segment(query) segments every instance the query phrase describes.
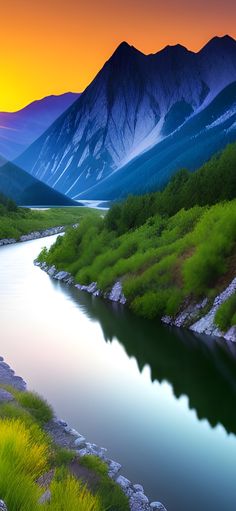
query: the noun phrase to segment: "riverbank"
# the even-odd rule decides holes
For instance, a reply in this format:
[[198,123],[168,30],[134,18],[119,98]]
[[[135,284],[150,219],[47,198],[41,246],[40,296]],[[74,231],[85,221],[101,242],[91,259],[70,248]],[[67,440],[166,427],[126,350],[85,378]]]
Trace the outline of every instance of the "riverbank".
[[[138,484],[134,484],[122,475],[119,475],[121,468],[121,464],[107,457],[107,449],[86,441],[85,437],[76,430],[70,427],[65,421],[54,416],[51,420],[45,424],[44,429],[50,436],[55,444],[62,448],[74,453],[73,459],[80,459],[89,456],[95,456],[108,466],[108,476],[118,485],[129,500],[131,511],[166,511],[164,506],[159,502],[150,502],[144,492],[142,485]],[[10,403],[14,401],[14,396],[10,391],[11,387],[19,391],[27,392],[27,385],[21,377],[17,376],[7,363],[0,356],[0,406],[4,403]],[[45,499],[42,499],[42,503],[46,500],[50,501],[50,487],[45,492]],[[6,385],[9,391],[1,387]]]
[[45,232],[54,228],[62,226],[67,227],[71,225],[79,223],[84,216],[88,216],[94,218],[102,213],[100,211],[82,206],[66,208],[49,208],[42,210],[32,210],[27,208],[19,207],[13,204],[11,209],[7,209],[1,202],[1,196],[0,198],[0,237],[1,245],[6,244],[13,243],[16,241],[25,241],[24,236],[29,236],[29,239],[38,239],[32,235],[39,232]]
[[[212,303],[206,298],[202,299],[198,304],[189,304],[178,314],[174,317],[168,316],[164,316],[160,319],[164,324],[181,328],[186,328],[196,333],[222,338],[228,341],[236,342],[236,327],[232,326],[225,332],[221,331],[214,323],[215,316],[220,307],[236,292],[236,277],[232,282],[217,296]],[[34,264],[39,267],[51,277],[68,285],[72,285],[81,291],[84,291],[95,296],[100,296],[107,300],[125,305],[127,301],[122,288],[122,284],[119,280],[114,284],[109,292],[103,293],[98,287],[96,281],[86,286],[75,283],[73,276],[68,272],[60,270],[59,272],[55,265],[49,267],[45,262],[41,262],[36,260]]]
[[[35,231],[25,235],[21,235],[19,239],[12,238],[0,239],[0,247],[2,246],[9,245],[17,243],[29,241],[46,237],[58,234],[64,232],[66,227],[64,226],[60,226],[56,227],[53,227],[45,230],[39,231]],[[77,224],[74,225],[77,226]]]

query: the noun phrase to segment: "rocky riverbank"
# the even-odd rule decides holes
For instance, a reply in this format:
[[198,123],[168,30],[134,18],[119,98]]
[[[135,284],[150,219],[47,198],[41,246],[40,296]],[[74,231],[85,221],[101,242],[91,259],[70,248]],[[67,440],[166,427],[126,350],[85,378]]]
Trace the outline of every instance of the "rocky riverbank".
[[3,246],[16,243],[29,241],[46,237],[54,235],[61,233],[65,231],[65,226],[59,226],[40,231],[35,231],[25,235],[22,235],[19,239],[9,238],[4,239],[0,239],[0,246]]
[[[162,318],[162,322],[169,326],[182,327],[187,328],[196,333],[219,337],[223,338],[228,341],[236,342],[236,327],[234,326],[230,328],[227,332],[222,332],[216,326],[214,322],[215,315],[221,304],[225,302],[232,294],[236,292],[236,278],[234,278],[224,291],[217,296],[212,304],[210,304],[207,298],[196,304],[189,304],[178,314],[174,317],[169,316],[165,316]],[[71,274],[65,271],[58,271],[54,265],[49,267],[45,262],[40,262],[36,260],[34,264],[38,266],[50,276],[55,279],[63,282],[69,285],[74,285],[78,290],[85,291],[94,296],[100,296],[113,302],[116,302],[124,305],[127,302],[122,290],[122,285],[119,281],[115,283],[110,291],[104,294],[98,287],[96,282],[93,282],[89,285],[85,285],[75,284],[74,279]]]
[[[166,511],[165,507],[159,502],[150,502],[148,498],[145,494],[142,485],[138,484],[134,484],[122,475],[119,474],[122,467],[120,463],[111,459],[107,455],[107,449],[86,441],[85,437],[76,430],[70,427],[64,420],[55,417],[44,427],[55,443],[60,446],[74,451],[76,457],[82,457],[86,455],[95,455],[108,465],[108,475],[119,485],[124,493],[129,499],[131,511]],[[23,379],[15,374],[8,364],[5,363],[2,357],[0,357],[0,384],[5,385],[10,385],[21,391],[25,391],[27,386]],[[14,399],[13,395],[4,389],[0,388],[0,402],[9,402]],[[4,503],[0,499],[0,510],[7,511]],[[47,489],[47,500],[50,499],[50,491]]]
[[[191,304],[184,309],[174,318],[167,316],[163,317],[162,320],[166,324],[179,327],[187,327],[192,331],[199,334],[204,334],[216,337],[221,337],[228,341],[236,342],[236,326],[232,326],[228,331],[224,332],[217,327],[214,322],[216,313],[221,305],[236,292],[236,278],[234,278],[224,291],[217,295],[212,305],[209,303],[207,298],[196,304],[195,305]],[[203,312],[208,309],[206,313]]]

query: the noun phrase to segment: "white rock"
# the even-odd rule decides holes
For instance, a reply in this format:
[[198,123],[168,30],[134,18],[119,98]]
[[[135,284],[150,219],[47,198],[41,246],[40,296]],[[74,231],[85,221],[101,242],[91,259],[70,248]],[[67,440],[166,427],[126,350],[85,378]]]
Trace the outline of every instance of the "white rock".
[[87,450],[88,449],[84,448],[76,451],[79,456],[82,457],[88,454]]
[[150,508],[154,511],[166,511],[166,509],[162,503],[160,502],[153,502],[150,504]]
[[76,439],[74,443],[76,447],[77,445],[77,447],[84,443],[85,443],[85,437],[81,436],[80,436],[77,438]]
[[116,483],[120,485],[125,494],[128,495],[132,485],[130,481],[126,478],[124,476],[120,475],[116,480]]
[[62,419],[55,418],[54,417],[53,422],[59,425],[60,426],[67,427],[67,423]]
[[14,398],[12,394],[4,389],[0,388],[0,403],[3,402],[8,402],[14,400]]
[[67,425],[64,429],[65,432],[71,435],[76,437],[80,437],[82,436],[78,431],[73,428],[71,428],[68,426]]
[[122,291],[122,285],[119,281],[117,282],[116,282],[112,288],[111,292],[108,295],[108,299],[115,302],[119,302],[123,304],[127,303],[126,302],[126,299]]
[[227,341],[236,342],[236,326],[232,326],[227,332],[224,336],[224,337]]
[[135,490],[135,491],[144,493],[144,489],[142,485],[138,484],[134,484],[133,487]]
[[41,504],[43,504],[50,501],[51,499],[51,491],[48,489],[47,489],[44,494],[40,497],[39,502]]

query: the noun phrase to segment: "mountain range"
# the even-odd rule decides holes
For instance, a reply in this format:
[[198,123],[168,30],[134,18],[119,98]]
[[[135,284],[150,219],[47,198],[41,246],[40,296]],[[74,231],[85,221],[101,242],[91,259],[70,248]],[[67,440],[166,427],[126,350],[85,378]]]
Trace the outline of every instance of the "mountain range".
[[180,45],[168,46],[155,54],[145,55],[125,42],[120,45],[92,82],[83,93],[16,161],[18,165],[46,184],[77,200],[81,198],[114,199],[132,192],[136,193],[154,188],[158,189],[167,182],[171,174],[181,167],[186,166],[193,170],[204,162],[214,153],[236,138],[236,41],[228,36],[212,38],[197,54]]
[[8,160],[13,160],[38,138],[62,113],[66,111],[79,96],[81,94],[73,93],[66,93],[58,96],[52,95],[39,100],[35,101],[24,108],[16,112],[0,112],[0,154]]

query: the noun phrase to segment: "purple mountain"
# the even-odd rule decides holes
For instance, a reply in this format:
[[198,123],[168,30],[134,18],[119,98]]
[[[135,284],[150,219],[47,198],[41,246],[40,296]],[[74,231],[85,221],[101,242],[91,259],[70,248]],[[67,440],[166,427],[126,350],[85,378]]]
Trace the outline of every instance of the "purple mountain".
[[79,96],[81,94],[73,93],[67,93],[57,96],[53,95],[34,102],[19,111],[11,113],[7,112],[0,112],[0,154],[8,160],[14,159],[38,138],[62,113],[66,111]]
[[[145,190],[146,184],[157,186],[153,174],[147,183],[149,163],[142,160],[142,173],[139,173],[139,157],[153,159],[153,173],[162,173],[161,185],[172,171],[183,165],[195,168],[235,136],[234,128],[230,129],[230,125],[235,123],[236,101],[234,88],[227,92],[226,88],[236,81],[236,41],[228,36],[216,37],[197,53],[188,50],[181,45],[169,46],[155,54],[145,55],[125,42],[120,45],[79,99],[23,154],[16,160],[17,164],[50,186],[75,199],[95,197],[99,199],[110,196],[116,199],[121,175],[125,194],[126,179],[133,161],[129,193],[140,184],[139,191]],[[196,140],[197,136],[201,136],[202,148],[198,155]],[[149,151],[154,148],[161,147],[157,159]],[[182,126],[191,121],[191,129],[183,130]],[[112,189],[112,195],[106,193],[106,188]],[[206,141],[211,135],[211,145]],[[165,167],[169,165],[167,174]],[[186,159],[182,158],[186,153]]]

